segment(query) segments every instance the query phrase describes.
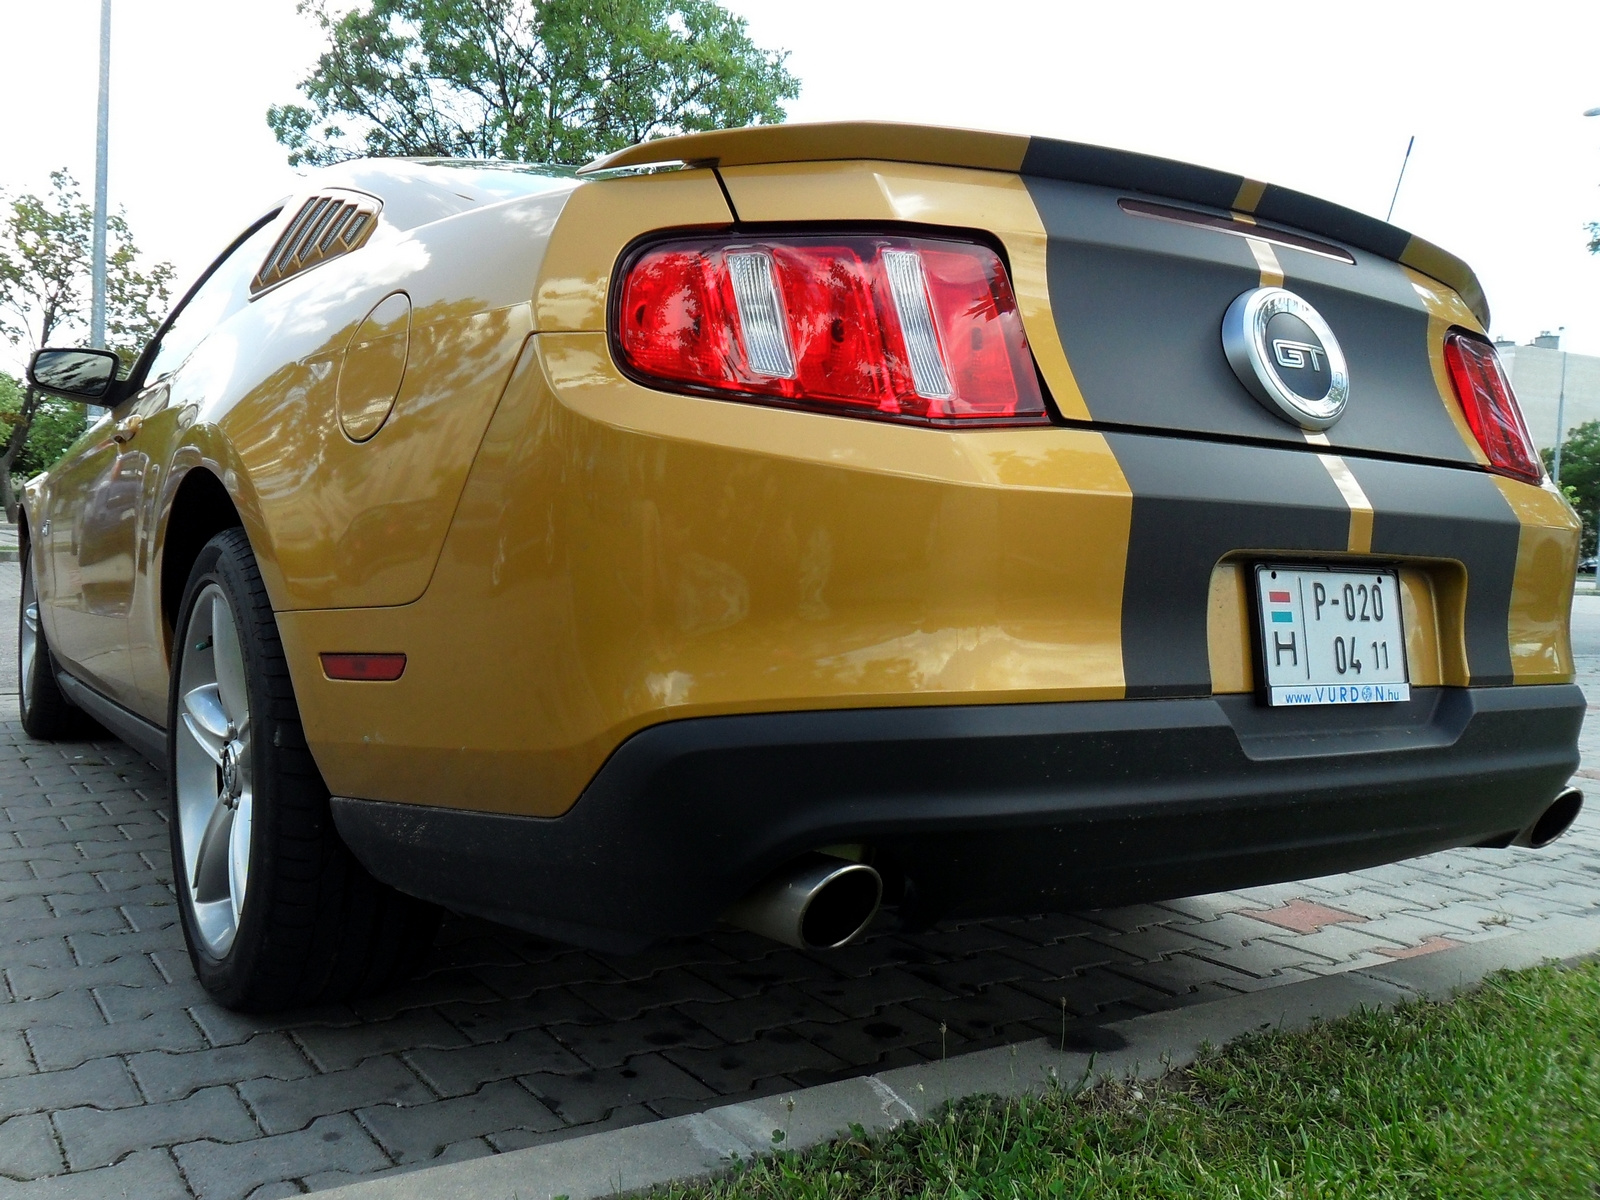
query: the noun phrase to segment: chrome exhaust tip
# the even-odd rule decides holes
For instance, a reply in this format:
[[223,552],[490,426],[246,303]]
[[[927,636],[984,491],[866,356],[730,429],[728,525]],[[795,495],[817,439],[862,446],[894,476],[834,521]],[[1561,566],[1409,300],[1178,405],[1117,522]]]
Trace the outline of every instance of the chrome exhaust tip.
[[865,864],[814,853],[785,867],[727,910],[722,919],[734,925],[800,949],[835,949],[847,945],[861,935],[877,913],[882,900],[884,882],[876,870]]
[[1545,847],[1562,837],[1570,828],[1582,810],[1584,798],[1583,793],[1576,787],[1568,786],[1561,791],[1535,822],[1520,833],[1511,843],[1516,846],[1536,849]]

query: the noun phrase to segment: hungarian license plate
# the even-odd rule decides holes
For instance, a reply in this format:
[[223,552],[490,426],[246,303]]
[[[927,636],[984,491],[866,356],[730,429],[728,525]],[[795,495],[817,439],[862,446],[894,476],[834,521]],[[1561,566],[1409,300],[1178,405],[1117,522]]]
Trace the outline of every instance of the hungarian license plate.
[[1262,634],[1262,651],[1269,702],[1273,705],[1303,705],[1402,702],[1410,698],[1398,580],[1395,572],[1262,565],[1255,569]]

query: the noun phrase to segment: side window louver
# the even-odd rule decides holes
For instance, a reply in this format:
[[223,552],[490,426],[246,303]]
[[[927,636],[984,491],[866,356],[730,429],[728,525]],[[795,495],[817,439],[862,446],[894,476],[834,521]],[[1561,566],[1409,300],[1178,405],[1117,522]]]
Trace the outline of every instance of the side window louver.
[[359,248],[375,229],[381,204],[376,198],[359,193],[329,191],[307,199],[273,245],[250,285],[253,295],[319,263]]

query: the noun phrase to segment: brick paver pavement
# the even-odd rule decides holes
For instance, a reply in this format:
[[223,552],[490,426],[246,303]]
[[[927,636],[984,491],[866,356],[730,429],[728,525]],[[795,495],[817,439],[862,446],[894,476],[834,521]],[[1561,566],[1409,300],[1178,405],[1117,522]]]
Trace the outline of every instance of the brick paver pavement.
[[[0,700],[0,1197],[269,1199],[380,1173],[476,1156],[989,1045],[1042,1036],[1093,1047],[1097,1025],[1140,1012],[1186,1004],[1525,929],[1552,915],[1600,911],[1600,815],[1587,814],[1569,837],[1546,851],[1457,851],[1349,875],[1121,909],[970,924],[925,934],[882,931],[843,952],[813,956],[730,930],[623,958],[564,948],[473,919],[451,918],[421,978],[379,998],[277,1018],[242,1017],[214,1006],[194,982],[176,921],[161,778],[121,744],[41,745],[20,734],[13,697]],[[1587,731],[1584,777],[1600,780],[1600,743]],[[1599,679],[1600,659],[1584,659],[1585,679]]]

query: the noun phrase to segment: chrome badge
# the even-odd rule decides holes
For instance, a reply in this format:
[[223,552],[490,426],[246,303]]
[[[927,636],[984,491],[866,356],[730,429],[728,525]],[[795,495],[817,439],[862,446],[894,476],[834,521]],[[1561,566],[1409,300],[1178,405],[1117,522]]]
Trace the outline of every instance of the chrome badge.
[[1306,300],[1280,287],[1264,287],[1243,293],[1232,302],[1223,319],[1222,340],[1227,359],[1242,383],[1268,410],[1308,430],[1326,430],[1339,419],[1349,398],[1349,381],[1344,355],[1328,324]]

